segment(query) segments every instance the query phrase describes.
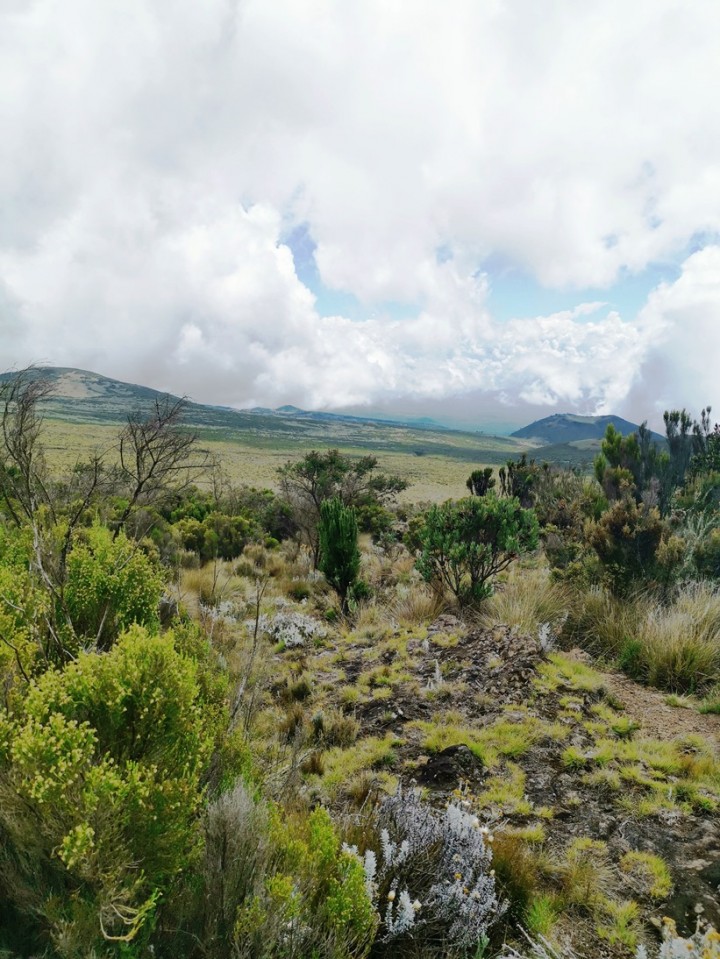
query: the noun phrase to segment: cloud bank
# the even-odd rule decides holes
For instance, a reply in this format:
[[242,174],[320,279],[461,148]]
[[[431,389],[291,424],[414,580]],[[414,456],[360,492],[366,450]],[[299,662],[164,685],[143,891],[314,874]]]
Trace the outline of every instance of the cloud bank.
[[[179,0],[170,7],[155,0],[100,4],[87,0],[0,0],[0,110],[5,148],[0,153],[0,338],[7,364],[37,361],[84,367],[217,403],[341,407],[475,394],[509,405],[648,412],[669,403],[700,407],[718,392],[712,369],[720,355],[716,316],[720,300],[720,116],[716,108],[720,8],[715,2],[602,2],[591,7],[562,0],[541,7],[531,2],[388,4],[384,2]],[[575,308],[500,321],[489,306],[497,263],[507,264],[547,288],[576,291]],[[611,307],[617,283],[659,264],[669,272],[637,313]],[[300,274],[288,239],[300,224],[312,235],[319,290]],[[358,306],[351,317],[319,308],[319,291],[349,295]]]

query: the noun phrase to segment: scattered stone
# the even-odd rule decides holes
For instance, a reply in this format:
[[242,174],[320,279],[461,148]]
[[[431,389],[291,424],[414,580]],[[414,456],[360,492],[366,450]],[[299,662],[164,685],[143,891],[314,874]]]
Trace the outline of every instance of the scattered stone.
[[430,757],[426,763],[418,769],[417,778],[419,783],[439,789],[451,790],[457,787],[461,780],[466,781],[479,778],[484,768],[483,762],[464,743],[446,748],[437,754]]

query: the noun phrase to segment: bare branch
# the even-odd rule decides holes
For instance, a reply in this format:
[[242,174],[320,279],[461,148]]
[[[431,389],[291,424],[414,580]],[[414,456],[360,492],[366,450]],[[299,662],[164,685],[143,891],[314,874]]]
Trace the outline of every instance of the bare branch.
[[128,503],[116,523],[115,536],[124,528],[130,516],[139,506],[155,504],[180,493],[189,486],[199,473],[207,468],[209,460],[207,452],[197,448],[197,434],[182,427],[182,420],[187,404],[186,400],[167,396],[162,399],[157,399],[150,414],[144,417],[139,411],[131,414],[120,437],[119,446],[120,480],[128,489]]

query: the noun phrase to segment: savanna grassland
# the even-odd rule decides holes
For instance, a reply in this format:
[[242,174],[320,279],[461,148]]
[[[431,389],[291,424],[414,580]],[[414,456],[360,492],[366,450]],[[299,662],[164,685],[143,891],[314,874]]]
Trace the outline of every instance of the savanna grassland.
[[[311,449],[338,449],[348,456],[376,455],[385,470],[403,477],[412,488],[402,497],[409,501],[441,501],[451,496],[463,496],[469,470],[478,465],[502,464],[507,458],[530,448],[526,443],[502,437],[476,437],[463,433],[414,431],[404,427],[355,428],[343,430],[320,424],[310,431],[298,433],[293,425],[280,435],[248,430],[220,430],[198,427],[198,442],[218,461],[231,482],[273,489],[278,485],[277,469],[289,460],[298,460]],[[116,423],[75,422],[47,417],[46,422],[46,443],[50,461],[66,466],[98,450],[111,449],[118,428]]]
[[119,423],[68,424],[42,413],[51,394],[33,373],[5,381],[0,496],[0,952],[7,957],[153,956],[194,959],[358,959],[362,957],[599,956],[718,956],[720,871],[720,432],[708,418],[669,413],[666,448],[608,429],[591,475],[536,461],[502,441],[481,460],[462,435],[437,436],[457,452],[410,449],[400,428],[376,452],[363,441],[303,447],[304,439],[258,437],[243,443],[187,431],[184,405],[157,400]]

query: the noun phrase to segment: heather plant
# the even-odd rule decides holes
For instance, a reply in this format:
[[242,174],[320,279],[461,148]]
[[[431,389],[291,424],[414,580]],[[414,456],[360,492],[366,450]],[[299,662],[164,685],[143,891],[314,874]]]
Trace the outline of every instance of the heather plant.
[[660,545],[667,536],[667,530],[657,509],[639,505],[628,495],[616,501],[598,520],[589,520],[585,527],[586,542],[596,553],[603,568],[605,581],[617,595],[627,595],[639,581],[657,581],[664,571],[659,554]]
[[344,506],[339,497],[322,502],[318,527],[319,545],[319,567],[332,587],[336,590],[340,599],[343,612],[347,612],[349,593],[357,582],[360,568],[360,554],[357,543],[358,532],[354,510]]
[[130,540],[121,532],[114,537],[107,528],[97,525],[85,531],[68,556],[65,602],[76,635],[96,644],[99,649],[108,649],[121,631],[136,622],[154,631],[159,625],[158,606],[164,583],[160,566],[154,558]]
[[373,516],[377,519],[376,507],[387,506],[394,501],[398,493],[407,488],[407,481],[378,471],[378,460],[371,455],[354,460],[336,450],[321,452],[313,450],[296,463],[288,463],[279,470],[280,488],[302,540],[310,547],[316,568],[319,562],[321,546],[319,535],[319,527],[322,503],[337,498],[346,507],[355,508],[368,522],[371,529]]
[[4,837],[0,869],[0,891],[30,943],[46,936],[64,956],[102,952],[108,941],[139,944],[146,941],[160,900],[179,873],[193,862],[198,838],[198,814],[202,800],[200,780],[208,762],[220,714],[220,689],[204,685],[197,661],[175,649],[172,634],[153,636],[137,625],[122,636],[109,654],[82,653],[62,671],[48,671],[31,687],[16,715],[5,718],[0,742],[0,829]]
[[[237,836],[244,837],[252,868],[240,860],[231,867],[231,874],[244,870],[240,878],[245,891],[237,906],[232,934],[232,955],[242,959],[305,959],[310,956],[327,959],[360,959],[367,954],[377,926],[377,918],[367,893],[365,873],[357,857],[342,847],[339,837],[327,811],[320,807],[304,818],[282,816],[279,807],[264,803],[264,812],[256,807],[250,822],[237,822],[229,842],[238,844]],[[258,838],[250,831],[263,814],[268,824]]]

